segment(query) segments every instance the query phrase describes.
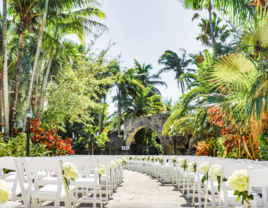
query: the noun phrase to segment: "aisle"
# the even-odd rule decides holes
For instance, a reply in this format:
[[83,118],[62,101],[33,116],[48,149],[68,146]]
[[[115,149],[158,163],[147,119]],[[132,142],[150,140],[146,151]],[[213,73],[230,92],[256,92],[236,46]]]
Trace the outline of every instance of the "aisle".
[[174,189],[174,188],[171,184],[167,184],[162,187],[161,183],[147,175],[132,171],[124,170],[125,178],[124,176],[124,181],[121,185],[117,190],[117,192],[112,195],[111,199],[105,208],[170,208],[187,207],[191,207],[186,201],[184,197],[182,196],[180,191]]

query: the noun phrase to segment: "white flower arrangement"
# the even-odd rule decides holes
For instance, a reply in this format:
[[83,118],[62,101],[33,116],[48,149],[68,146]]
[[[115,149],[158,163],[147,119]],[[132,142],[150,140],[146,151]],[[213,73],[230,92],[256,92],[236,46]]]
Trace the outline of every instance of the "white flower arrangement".
[[121,164],[120,160],[116,159],[114,160],[116,163],[116,164],[118,168]]
[[229,177],[228,181],[228,185],[231,189],[235,191],[237,190],[241,192],[243,191],[247,191],[248,189],[248,178],[247,171],[245,170],[241,170],[237,171],[233,171],[235,172]]
[[150,161],[150,156],[147,156],[146,160],[149,161]]
[[117,166],[116,162],[112,160],[111,162],[110,160],[110,166],[109,164],[110,169],[114,170]]
[[137,157],[133,156],[133,160],[137,159],[135,158]]
[[176,158],[177,157],[173,156],[172,159],[171,159],[174,165],[175,168],[176,165],[176,161],[177,163]]
[[162,156],[158,156],[157,158],[160,164],[163,164],[163,157]]
[[238,196],[237,200],[240,200],[242,196],[242,203],[243,205],[245,200],[249,206],[250,204],[250,200],[254,200],[254,198],[252,194],[248,195],[248,184],[249,182],[247,170],[241,169],[243,170],[238,170],[233,172],[233,174],[229,177],[228,181],[228,185],[231,189],[235,191],[234,194]]
[[123,164],[126,164],[128,159],[128,158],[124,156],[122,159]]
[[204,163],[199,166],[199,172],[204,175],[202,179],[202,183],[204,183],[206,179],[207,181],[208,179],[208,173],[211,166],[212,165],[208,162],[206,162]]
[[151,162],[154,162],[154,156],[151,156],[150,158]]
[[66,179],[71,180],[75,180],[73,179],[77,178],[78,174],[78,170],[76,166],[73,164],[69,162],[67,162],[63,164],[63,175]]
[[206,162],[202,164],[199,166],[199,171],[200,173],[205,175],[206,174],[207,174],[211,166],[212,165],[208,162]]
[[137,160],[140,160],[140,157],[137,157]]
[[194,161],[188,164],[188,169],[190,172],[194,172],[195,174],[196,170],[196,162]]
[[178,161],[179,166],[181,166],[184,170],[185,171],[187,167],[186,160],[186,158],[179,158]]
[[128,158],[128,160],[132,160],[133,159],[130,155]]
[[8,186],[7,182],[6,182],[2,180],[0,180],[0,204],[5,204],[11,197],[12,192],[10,188]]
[[211,166],[209,170],[208,174],[213,180],[217,180],[219,176],[220,178],[222,175],[222,173],[221,166],[217,164],[215,164]]
[[145,157],[143,156],[141,158],[143,162],[145,159]]
[[99,176],[106,174],[105,173],[105,166],[103,165],[97,165],[99,166],[95,168],[95,172],[99,174]]

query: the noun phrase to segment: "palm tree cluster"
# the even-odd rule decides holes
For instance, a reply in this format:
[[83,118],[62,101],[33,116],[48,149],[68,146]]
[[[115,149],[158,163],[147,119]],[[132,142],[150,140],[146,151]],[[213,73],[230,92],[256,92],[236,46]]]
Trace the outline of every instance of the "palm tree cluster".
[[[231,20],[223,24],[222,19],[218,18],[215,14],[213,19],[206,20],[202,18],[200,25],[202,33],[196,38],[206,46],[213,48],[213,54],[206,50],[196,55],[192,55],[194,63],[198,69],[194,73],[188,72],[180,77],[184,80],[191,80],[187,86],[187,91],[175,105],[174,112],[170,117],[166,123],[163,130],[163,135],[172,134],[182,134],[188,131],[198,135],[200,139],[206,140],[198,143],[197,150],[197,154],[208,154],[210,148],[214,150],[209,154],[217,155],[223,157],[248,157],[254,159],[258,159],[263,157],[258,151],[263,152],[262,148],[267,149],[267,145],[259,146],[259,137],[265,133],[268,126],[267,89],[267,48],[266,33],[268,26],[267,2],[253,1],[242,1],[246,4],[244,8],[241,1],[233,1],[235,5],[230,2],[225,7],[226,11],[236,8],[239,12],[241,9],[248,18],[244,23],[238,22],[231,24]],[[206,1],[198,1],[184,0],[184,6],[188,8],[198,9],[202,8],[201,3],[206,3]],[[221,4],[229,1],[207,1],[208,9],[212,9],[210,5],[214,5],[215,9]],[[195,7],[198,3],[200,7]]]

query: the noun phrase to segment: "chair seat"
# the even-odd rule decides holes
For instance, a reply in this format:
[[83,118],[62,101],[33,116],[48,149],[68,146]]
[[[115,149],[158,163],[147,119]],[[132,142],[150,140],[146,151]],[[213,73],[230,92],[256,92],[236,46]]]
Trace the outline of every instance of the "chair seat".
[[[21,194],[21,188],[19,183],[18,182],[16,189],[15,195],[17,195]],[[8,182],[8,186],[12,191],[13,185],[15,183],[11,182]],[[24,184],[24,189],[27,190],[28,188],[28,183],[24,183],[23,186]]]
[[[46,185],[44,186],[38,190],[35,190],[31,191],[31,197],[34,198],[42,199],[47,200],[55,200],[57,196],[57,193],[58,185]],[[65,197],[65,191],[64,187],[62,187],[61,192],[60,198],[63,199],[61,198]],[[70,192],[74,190],[75,188],[76,187],[71,185],[70,184],[69,189]]]
[[[10,174],[9,176],[5,177],[5,181],[8,182],[12,182],[16,179],[17,175],[15,174]],[[25,176],[24,175],[25,181],[27,181],[27,177]]]
[[17,176],[16,175],[16,172],[10,172],[6,174],[3,174],[2,173],[1,178],[4,179],[13,175]]
[[0,208],[20,208],[22,204],[18,202],[16,202],[8,201],[8,202],[4,204],[0,204]]
[[[229,206],[241,206],[242,202],[241,204],[241,200],[238,201],[236,200],[237,196],[234,196],[234,191],[232,190],[227,190],[228,199],[229,203]],[[260,197],[256,192],[252,192],[253,196],[254,196],[254,200],[256,200],[258,208],[260,206],[261,208],[262,204],[262,198],[260,198]],[[223,198],[223,193],[222,196]]]
[[43,186],[49,184],[54,184],[55,183],[56,184],[57,183],[57,179],[59,178],[55,177],[43,177],[42,179],[37,181],[37,185],[39,186]]
[[79,187],[83,187],[92,188],[94,187],[95,179],[93,178],[78,178],[74,181],[72,181],[72,185]]

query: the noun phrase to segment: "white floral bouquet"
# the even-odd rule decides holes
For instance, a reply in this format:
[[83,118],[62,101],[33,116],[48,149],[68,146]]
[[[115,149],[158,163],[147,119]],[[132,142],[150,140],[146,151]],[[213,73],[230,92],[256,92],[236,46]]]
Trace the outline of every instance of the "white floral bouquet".
[[140,160],[140,157],[137,157],[137,160]]
[[190,172],[194,172],[195,174],[196,170],[196,162],[194,161],[188,164],[188,169]]
[[125,155],[122,159],[123,164],[126,164],[128,159]]
[[146,160],[149,162],[150,160],[150,156],[147,156]]
[[99,181],[101,181],[101,176],[104,175],[106,170],[104,165],[97,165],[99,166],[95,168],[95,172],[99,174]]
[[179,158],[178,161],[178,163],[185,171],[187,167],[186,161],[186,158]]
[[132,160],[133,159],[130,155],[128,158],[128,160]]
[[141,158],[143,162],[145,159],[145,157],[143,156]]
[[212,165],[208,162],[206,162],[202,164],[199,166],[199,172],[204,175],[202,179],[202,183],[204,183],[204,181],[208,179],[208,172],[211,166]]
[[63,164],[63,173],[62,173],[66,183],[69,189],[69,184],[67,180],[72,180],[74,181],[76,177],[77,179],[78,174],[78,170],[76,166],[73,164],[69,162],[67,162]]
[[162,156],[158,156],[157,158],[160,164],[163,164],[163,157]]
[[154,162],[154,156],[151,156],[150,158],[151,162]]
[[134,162],[136,158],[134,155],[133,158]]
[[116,162],[116,166],[119,167],[121,164],[120,160],[116,159],[114,161]]
[[112,161],[114,160],[110,161],[110,163],[109,168],[113,170],[117,167],[117,165],[116,161]]
[[174,155],[172,158],[172,161],[174,165],[175,168],[176,165],[176,157]]
[[254,199],[252,194],[248,195],[248,184],[249,182],[247,170],[243,170],[245,169],[241,170],[234,171],[234,173],[229,177],[228,181],[228,185],[234,192],[235,190],[234,195],[237,195],[237,201],[241,199],[242,196],[242,203],[243,205],[245,200],[248,204],[250,204],[250,200],[252,200]]
[[220,182],[222,174],[221,166],[217,164],[215,164],[211,166],[209,170],[208,175],[210,177],[214,180],[217,180],[218,182],[218,191],[220,191]]
[[2,180],[0,180],[0,204],[5,204],[11,197],[12,192],[10,188],[8,186],[7,182],[6,182]]

